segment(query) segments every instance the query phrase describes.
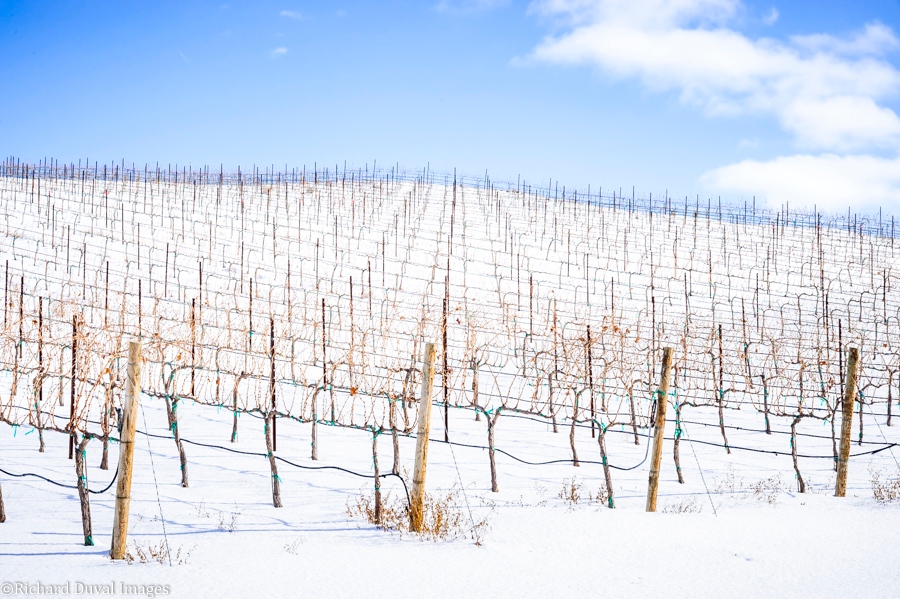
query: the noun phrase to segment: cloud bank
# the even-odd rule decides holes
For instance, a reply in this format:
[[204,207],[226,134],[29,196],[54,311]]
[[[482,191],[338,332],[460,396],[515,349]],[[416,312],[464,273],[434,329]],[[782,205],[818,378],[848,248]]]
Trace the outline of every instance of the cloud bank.
[[[778,158],[768,162],[746,161],[714,169],[700,178],[701,183],[714,189],[769,198],[769,202],[837,207],[859,202],[855,198],[868,193],[866,204],[893,202],[900,208],[900,178],[894,176],[899,161],[872,156],[872,152],[896,154],[900,151],[900,117],[884,103],[897,97],[900,86],[900,73],[884,56],[900,47],[900,41],[888,26],[871,22],[847,38],[821,34],[792,37],[785,41],[766,38],[752,39],[731,26],[746,10],[738,0],[535,0],[528,9],[534,14],[554,20],[563,32],[544,39],[526,59],[559,65],[592,64],[613,77],[638,79],[650,90],[678,93],[682,102],[711,117],[732,117],[751,114],[773,117],[804,154]],[[761,20],[772,21],[779,15],[774,8]]]
[[867,155],[798,155],[781,157],[768,161],[748,160],[714,169],[704,174],[699,181],[709,188],[748,196],[763,184],[770,203],[797,206],[815,207],[819,210],[842,212],[848,208],[873,210],[880,206],[896,206],[900,187],[900,158],[883,158]]

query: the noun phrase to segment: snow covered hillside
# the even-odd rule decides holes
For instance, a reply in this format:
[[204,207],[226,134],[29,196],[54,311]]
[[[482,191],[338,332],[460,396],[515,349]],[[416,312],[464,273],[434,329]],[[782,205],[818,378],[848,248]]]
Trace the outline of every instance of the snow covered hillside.
[[[0,525],[0,581],[3,594],[142,594],[146,596],[357,596],[372,592],[403,596],[545,596],[603,591],[618,596],[893,596],[899,578],[886,549],[897,544],[900,464],[894,415],[900,389],[900,299],[893,220],[768,211],[689,199],[622,197],[620,191],[583,192],[395,169],[239,172],[6,162],[0,170],[4,295],[0,349],[0,482],[7,521]],[[107,559],[116,486],[90,496],[93,547],[85,545],[70,438],[86,453],[88,487],[100,492],[114,479],[118,455],[117,410],[122,404],[128,341],[142,340],[144,360],[129,533],[132,564]],[[437,347],[426,489],[448,509],[448,538],[431,543],[405,531],[381,531],[358,513],[373,495],[374,460],[388,476],[379,482],[387,507],[402,513],[411,481],[425,342]],[[674,349],[657,514],[645,513],[654,402],[664,347]],[[833,497],[848,354],[852,346],[860,356],[847,497]]]

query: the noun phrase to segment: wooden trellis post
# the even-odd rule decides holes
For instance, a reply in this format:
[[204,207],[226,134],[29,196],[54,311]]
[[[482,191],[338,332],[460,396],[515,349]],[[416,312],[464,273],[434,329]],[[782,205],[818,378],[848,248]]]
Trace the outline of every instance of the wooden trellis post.
[[275,343],[274,318],[270,316],[270,402],[272,413],[272,447],[273,451],[277,451],[277,432],[276,423],[277,419],[275,365]]
[[422,530],[424,522],[424,513],[423,513],[428,446],[430,430],[430,421],[434,375],[434,365],[436,352],[434,343],[426,343],[423,358],[423,376],[418,411],[418,421],[413,483],[410,505],[410,526],[412,531],[418,532]]
[[835,491],[835,497],[845,497],[846,492],[851,436],[852,421],[857,392],[857,378],[859,349],[851,346],[848,351],[847,369],[843,397],[841,431]]
[[129,357],[127,373],[125,400],[123,405],[120,437],[119,474],[117,485],[110,559],[116,560],[124,558],[126,549],[134,450],[134,439],[139,398],[141,386],[142,350],[142,343],[133,341],[129,343]]
[[658,486],[665,424],[670,373],[672,358],[672,348],[666,346],[664,350],[659,387],[657,391],[655,427],[650,472],[646,508],[647,512],[656,512]]
[[69,444],[69,459],[73,459],[74,454],[76,434],[74,430],[76,383],[76,362],[77,340],[77,317],[73,315],[72,322],[71,368],[71,382],[70,405],[70,418],[69,425],[73,429],[70,435]]

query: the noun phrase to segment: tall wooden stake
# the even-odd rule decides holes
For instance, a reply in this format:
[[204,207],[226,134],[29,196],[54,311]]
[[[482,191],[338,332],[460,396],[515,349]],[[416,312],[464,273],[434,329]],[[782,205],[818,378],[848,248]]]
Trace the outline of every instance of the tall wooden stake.
[[595,400],[593,390],[592,357],[592,345],[590,324],[586,326],[586,343],[587,347],[586,358],[587,359],[586,368],[588,376],[588,387],[590,403],[591,419],[591,435],[593,439],[595,435],[596,409]]
[[[323,362],[322,361],[323,377],[322,392],[328,391],[328,380],[326,350],[326,323],[325,300],[323,297],[321,301],[322,325],[322,340]],[[311,460],[318,460],[317,425],[318,417],[316,399],[316,394],[314,394],[312,400],[311,448]]]
[[76,368],[77,332],[77,323],[76,316],[73,315],[72,324],[71,368],[71,382],[70,405],[70,417],[69,426],[73,428],[69,441],[69,459],[73,459],[74,455],[75,442],[76,434],[74,428],[75,404]]
[[277,436],[276,421],[277,417],[276,408],[276,391],[275,368],[275,345],[274,322],[274,318],[270,316],[270,402],[272,413],[272,450],[277,452]]
[[650,471],[646,508],[646,512],[656,512],[657,496],[666,415],[668,390],[672,357],[672,350],[669,346],[664,351],[660,377],[660,383],[657,392],[655,428]]
[[45,450],[45,444],[43,436],[41,412],[43,405],[43,382],[45,375],[43,364],[43,318],[42,297],[38,297],[38,374],[36,378],[37,394],[37,404],[36,408],[38,422],[39,452],[43,453]]
[[195,392],[196,350],[196,328],[195,324],[196,306],[196,298],[192,299],[190,315],[191,341],[191,366],[190,393],[192,397],[196,397]]
[[134,439],[139,398],[141,386],[142,346],[140,342],[131,341],[129,345],[129,356],[124,403],[122,413],[120,440],[120,449],[116,497],[110,558],[114,560],[123,559],[126,550],[134,451]]
[[851,437],[851,429],[857,390],[857,378],[859,349],[851,346],[848,350],[847,368],[844,388],[842,414],[841,431],[835,491],[835,497],[845,497],[846,493]]
[[[442,386],[444,409],[444,438],[445,443],[449,443],[449,415],[448,356],[448,332],[447,328],[448,324],[449,296],[449,274],[445,278],[445,295],[443,304],[442,343]],[[448,272],[449,270],[449,259],[448,261]]]
[[423,358],[423,371],[422,384],[419,402],[417,434],[412,493],[410,504],[410,526],[412,531],[419,532],[423,529],[424,517],[423,509],[424,503],[428,445],[430,430],[430,422],[434,376],[434,364],[436,355],[435,344],[426,342]]

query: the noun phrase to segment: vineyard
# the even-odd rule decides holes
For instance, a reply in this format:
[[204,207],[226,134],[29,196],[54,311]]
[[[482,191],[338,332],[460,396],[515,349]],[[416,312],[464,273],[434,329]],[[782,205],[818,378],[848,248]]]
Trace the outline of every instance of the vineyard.
[[[497,183],[485,177],[366,167],[235,171],[133,165],[27,164],[7,160],[0,169],[4,281],[0,358],[0,481],[10,526],[19,501],[41,501],[65,484],[102,507],[114,499],[97,492],[114,476],[129,341],[141,340],[144,359],[137,464],[137,508],[152,516],[206,485],[227,496],[250,484],[245,500],[258,510],[320,502],[318,512],[337,519],[374,489],[405,498],[419,417],[425,343],[435,343],[430,489],[451,490],[466,534],[481,544],[479,520],[500,504],[592,505],[599,511],[637,509],[643,500],[663,348],[674,350],[660,491],[668,511],[714,513],[739,495],[768,501],[834,492],[848,349],[859,348],[859,364],[848,493],[888,503],[900,493],[893,423],[900,391],[900,271],[896,271],[894,219],[733,205],[697,198],[639,197],[619,189],[568,190],[556,184]],[[78,500],[55,515],[78,527]],[[157,524],[140,522],[136,534],[157,534]],[[340,500],[310,496],[340,489]],[[107,524],[95,515],[96,532],[105,536]]]

